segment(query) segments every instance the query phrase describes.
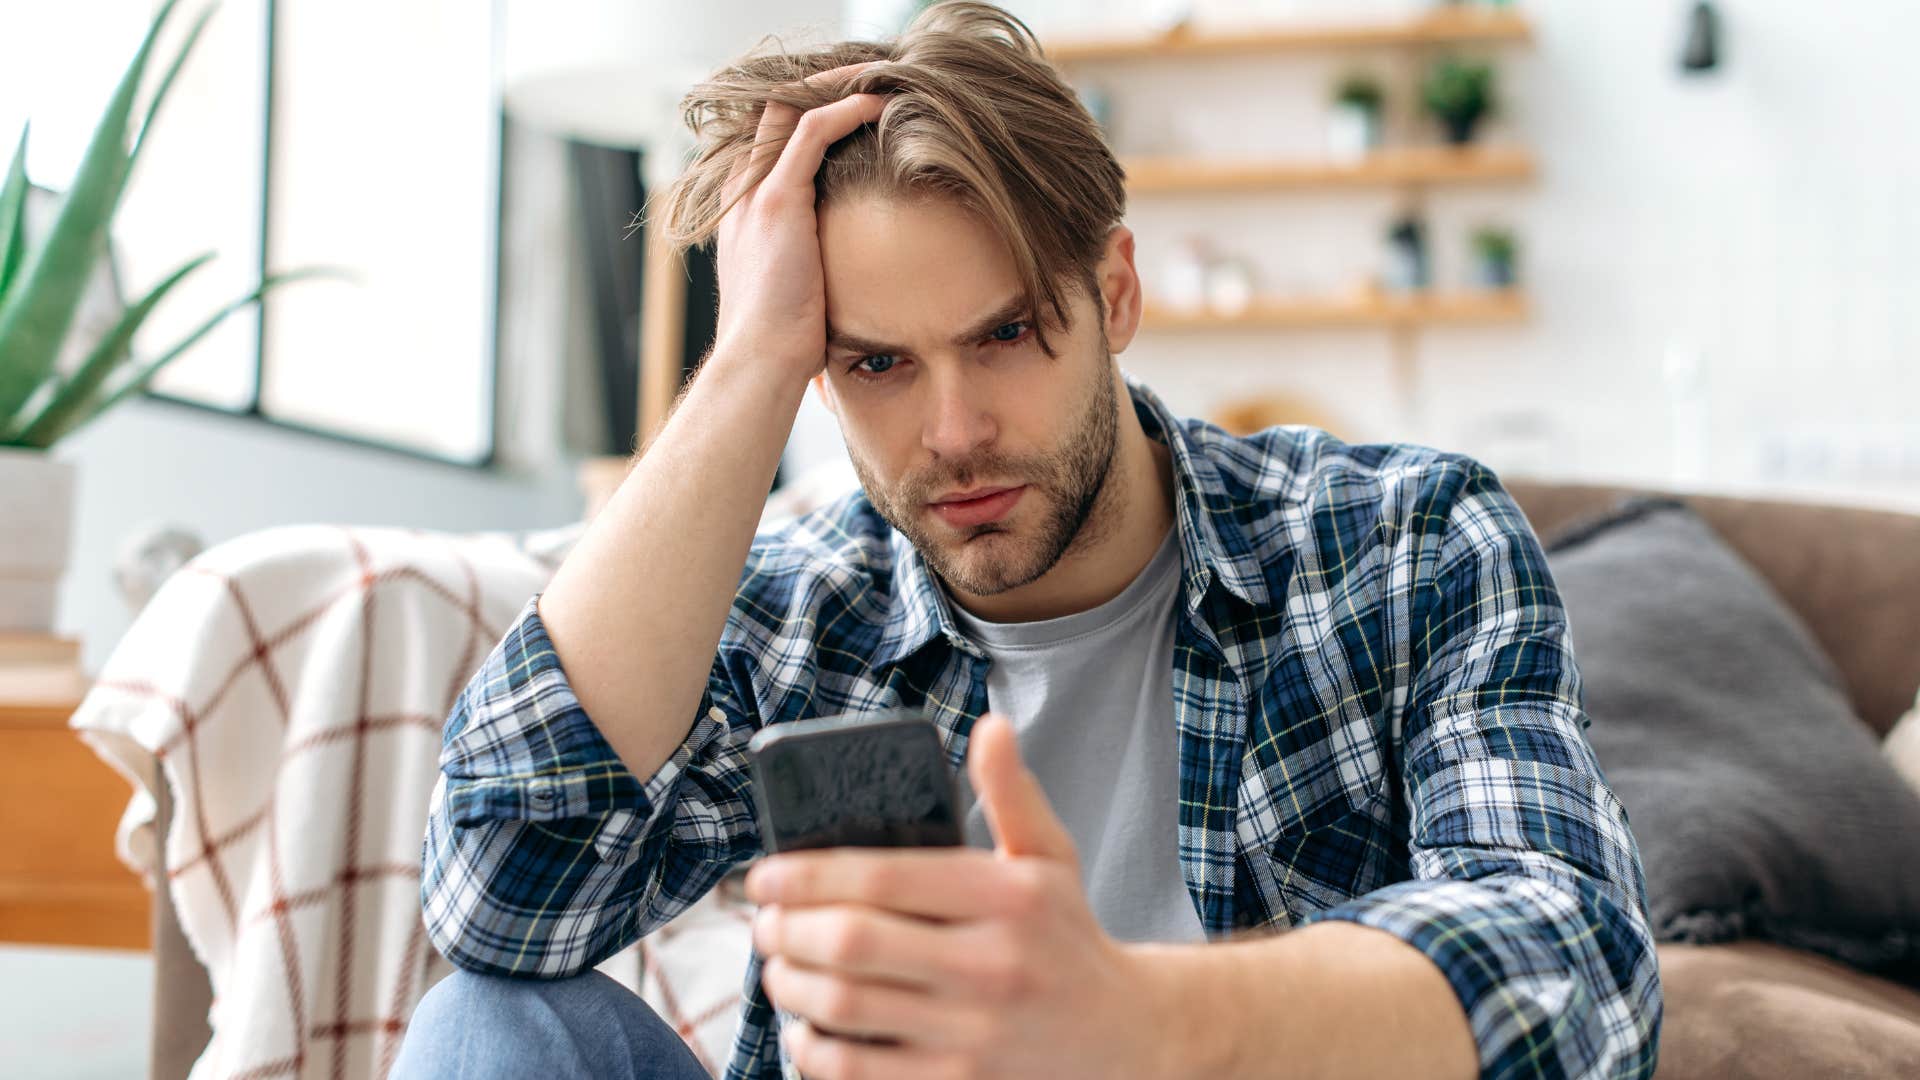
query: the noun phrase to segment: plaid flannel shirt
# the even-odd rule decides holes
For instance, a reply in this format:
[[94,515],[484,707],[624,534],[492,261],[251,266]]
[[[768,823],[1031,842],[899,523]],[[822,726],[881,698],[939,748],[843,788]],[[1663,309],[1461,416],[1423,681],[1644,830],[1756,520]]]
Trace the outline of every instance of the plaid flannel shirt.
[[[1145,431],[1171,448],[1183,573],[1172,677],[1179,751],[1178,834],[1184,879],[1209,938],[1339,918],[1393,932],[1433,960],[1465,1008],[1485,1076],[1646,1076],[1653,1071],[1662,1004],[1637,845],[1589,746],[1566,620],[1538,540],[1494,474],[1470,458],[1404,445],[1348,445],[1311,428],[1276,428],[1245,439],[1173,415],[1144,385],[1128,384]],[[539,618],[536,595],[457,700],[449,719],[424,849],[423,906],[432,941],[457,966],[486,973],[547,979],[577,975],[667,922],[761,850],[744,744],[761,725],[848,711],[923,705],[935,720],[953,768],[962,767],[970,724],[986,708],[986,654],[959,630],[942,591],[910,545],[859,494],[756,537],[692,728],[666,765],[644,780],[625,768],[579,705]],[[787,1062],[754,955],[727,1080],[779,1077]]]

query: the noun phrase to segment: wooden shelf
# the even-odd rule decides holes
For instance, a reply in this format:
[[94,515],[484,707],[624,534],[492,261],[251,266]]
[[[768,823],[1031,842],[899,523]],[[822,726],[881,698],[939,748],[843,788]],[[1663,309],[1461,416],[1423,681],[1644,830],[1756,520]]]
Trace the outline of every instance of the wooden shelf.
[[1522,182],[1535,176],[1535,161],[1526,150],[1509,147],[1419,147],[1384,150],[1356,162],[1178,158],[1131,158],[1123,161],[1130,193],[1251,190],[1323,187],[1350,187]]
[[1184,26],[1165,33],[1101,39],[1065,40],[1043,45],[1046,56],[1057,63],[1215,56],[1292,50],[1428,46],[1462,44],[1526,43],[1532,39],[1532,24],[1518,11],[1455,9],[1437,10],[1411,19],[1341,23],[1308,23],[1227,30],[1202,30]]
[[1351,297],[1261,298],[1243,312],[1226,314],[1204,309],[1188,310],[1148,304],[1142,316],[1142,328],[1157,331],[1188,331],[1234,329],[1298,329],[1364,327],[1392,327],[1405,328],[1441,325],[1476,325],[1523,322],[1529,314],[1524,294],[1517,290],[1478,292],[1436,293],[1423,296],[1363,295]]

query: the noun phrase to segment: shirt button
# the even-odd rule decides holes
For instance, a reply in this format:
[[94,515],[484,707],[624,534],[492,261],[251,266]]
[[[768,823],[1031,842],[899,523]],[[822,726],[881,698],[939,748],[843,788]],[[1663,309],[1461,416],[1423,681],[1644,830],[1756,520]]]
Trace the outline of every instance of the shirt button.
[[531,789],[531,796],[535,801],[543,803],[551,803],[555,797],[555,792],[549,783],[536,783]]

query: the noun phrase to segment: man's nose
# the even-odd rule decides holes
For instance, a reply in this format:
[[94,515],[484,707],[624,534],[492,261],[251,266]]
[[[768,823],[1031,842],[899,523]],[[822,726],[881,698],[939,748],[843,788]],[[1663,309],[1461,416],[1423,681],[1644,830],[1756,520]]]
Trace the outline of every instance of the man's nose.
[[926,411],[923,426],[923,447],[938,457],[961,459],[992,441],[997,433],[997,427],[980,387],[958,370],[959,365],[942,365],[946,370],[936,370],[927,381],[931,397],[925,404]]

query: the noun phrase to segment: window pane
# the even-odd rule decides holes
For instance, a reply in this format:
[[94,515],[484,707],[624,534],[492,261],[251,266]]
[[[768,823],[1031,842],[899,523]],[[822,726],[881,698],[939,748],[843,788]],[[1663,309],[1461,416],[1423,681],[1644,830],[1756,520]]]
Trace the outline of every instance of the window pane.
[[[188,259],[211,250],[217,258],[183,281],[151,315],[133,344],[136,358],[149,358],[178,341],[217,309],[250,291],[258,279],[264,53],[265,0],[228,3],[216,13],[174,86],[137,165],[114,221],[113,236],[122,292],[137,298]],[[23,120],[32,119],[29,171],[35,183],[61,191],[67,188],[115,86],[135,52],[156,5],[149,0],[78,0],[54,5],[35,0],[0,0],[0,23],[16,32],[0,35],[0,134],[9,155]],[[169,366],[152,384],[156,391],[233,409],[249,408],[253,397],[255,329],[252,311],[242,311]],[[198,10],[185,4],[175,14],[149,62],[145,91],[150,94],[183,41]],[[144,113],[145,98],[135,105],[134,125]]]
[[[219,309],[252,291],[259,283],[266,39],[265,1],[222,4],[171,90],[137,166],[115,225],[125,289],[132,299],[195,255],[212,250],[217,257],[180,284],[152,314],[135,341],[136,356],[151,358],[182,340]],[[256,393],[257,309],[249,307],[230,316],[212,333],[164,369],[151,385],[155,392],[237,411],[250,410]],[[151,73],[157,79],[184,38],[198,9],[182,4],[160,43]]]
[[10,160],[23,124],[31,118],[33,129],[28,164],[31,179],[43,186],[63,191],[70,183],[96,123],[107,104],[118,78],[138,47],[150,8],[143,0],[76,0],[52,5],[41,0],[0,0],[0,72],[0,156]]
[[262,408],[272,416],[463,461],[483,459],[492,442],[492,315],[499,123],[491,76],[492,48],[489,8],[466,0],[282,0],[277,4],[269,250],[274,270],[320,265],[349,269],[353,282],[303,282],[272,294],[267,307]]

